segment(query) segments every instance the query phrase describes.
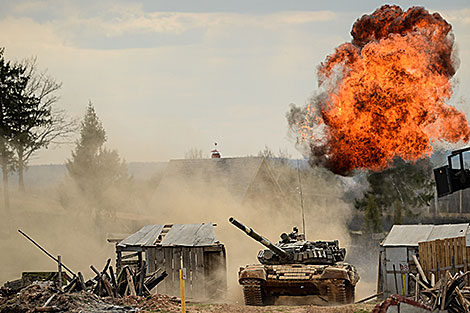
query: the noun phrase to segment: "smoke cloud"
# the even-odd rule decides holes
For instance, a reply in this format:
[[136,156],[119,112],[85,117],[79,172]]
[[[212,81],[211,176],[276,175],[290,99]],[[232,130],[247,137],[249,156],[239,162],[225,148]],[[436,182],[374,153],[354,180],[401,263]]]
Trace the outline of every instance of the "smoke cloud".
[[455,143],[460,141],[469,142],[470,130],[465,115],[446,103],[453,94],[451,80],[458,66],[454,48],[454,38],[451,25],[437,13],[431,14],[422,7],[412,7],[405,11],[395,5],[384,5],[371,14],[363,16],[355,22],[351,30],[352,40],[339,46],[318,68],[318,79],[319,91],[304,110],[292,106],[288,116],[289,125],[296,133],[300,146],[306,147],[314,163],[321,164],[337,174],[349,175],[356,169],[381,170],[389,166],[396,156],[408,161],[416,161],[431,154],[433,142],[440,141]]

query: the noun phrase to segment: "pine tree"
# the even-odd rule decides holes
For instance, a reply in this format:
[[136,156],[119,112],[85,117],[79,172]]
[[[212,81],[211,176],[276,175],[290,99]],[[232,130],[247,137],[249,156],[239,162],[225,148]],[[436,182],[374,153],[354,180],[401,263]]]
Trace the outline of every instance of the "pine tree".
[[429,158],[420,160],[414,164],[405,162],[401,159],[396,159],[392,167],[380,172],[370,172],[367,177],[369,188],[364,192],[363,197],[355,199],[354,203],[356,208],[365,212],[365,225],[366,231],[373,232],[381,229],[381,221],[382,215],[387,215],[393,218],[394,224],[402,224],[404,216],[415,217],[419,215],[420,209],[429,206],[434,194],[433,183],[431,178],[432,168]]
[[29,123],[28,115],[37,113],[33,109],[36,102],[36,98],[25,96],[25,91],[29,77],[25,72],[25,68],[20,65],[12,63],[4,59],[4,49],[0,47],[0,155],[3,178],[3,194],[5,210],[9,212],[9,201],[8,178],[8,174],[14,162],[14,157],[11,145],[14,138],[19,135],[19,126],[23,123]]
[[114,209],[109,204],[109,200],[106,195],[107,191],[114,188],[125,188],[130,181],[125,162],[119,156],[117,150],[109,150],[103,146],[107,140],[105,129],[100,121],[92,104],[90,102],[83,120],[80,125],[80,137],[76,144],[76,148],[72,153],[72,158],[66,162],[66,166],[69,174],[78,187],[79,191],[85,196],[89,205],[100,210],[109,210]]

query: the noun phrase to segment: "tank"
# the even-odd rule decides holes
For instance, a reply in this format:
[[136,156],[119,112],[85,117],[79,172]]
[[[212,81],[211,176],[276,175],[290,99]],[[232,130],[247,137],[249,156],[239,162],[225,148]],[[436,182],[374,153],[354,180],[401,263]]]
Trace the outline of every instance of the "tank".
[[353,265],[343,262],[347,251],[339,246],[338,241],[306,241],[304,234],[300,234],[295,226],[290,234],[283,233],[279,242],[274,244],[266,238],[234,218],[230,216],[229,221],[252,238],[264,245],[267,249],[258,252],[258,260],[260,264],[248,265],[239,268],[238,277],[239,284],[243,287],[245,305],[263,305],[274,304],[275,299],[280,296],[318,296],[321,302],[326,305],[354,303],[355,287],[359,280],[359,276],[356,269]]

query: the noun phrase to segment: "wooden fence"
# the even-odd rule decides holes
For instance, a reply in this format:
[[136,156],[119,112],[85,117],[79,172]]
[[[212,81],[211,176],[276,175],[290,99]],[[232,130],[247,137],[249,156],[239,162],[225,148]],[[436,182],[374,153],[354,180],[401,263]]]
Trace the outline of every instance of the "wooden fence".
[[[460,271],[466,272],[469,268],[468,259],[470,255],[470,247],[466,247],[466,242],[465,237],[460,237],[456,238],[452,238],[425,242],[420,242],[418,251],[419,255],[419,260],[428,279],[432,278],[430,273],[434,273],[436,281],[445,274],[446,271],[453,273]],[[470,283],[469,279],[467,274],[467,283]]]

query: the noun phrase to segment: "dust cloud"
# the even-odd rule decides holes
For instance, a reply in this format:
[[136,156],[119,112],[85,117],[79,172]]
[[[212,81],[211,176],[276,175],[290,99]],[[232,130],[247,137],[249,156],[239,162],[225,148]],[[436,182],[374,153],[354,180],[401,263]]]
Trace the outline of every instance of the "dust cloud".
[[[148,224],[175,224],[211,222],[217,224],[215,228],[218,240],[225,245],[227,256],[227,277],[228,287],[227,298],[219,301],[237,301],[242,303],[242,290],[237,281],[238,267],[257,263],[257,253],[263,246],[250,238],[227,221],[231,215],[276,243],[281,233],[291,231],[293,226],[302,227],[298,172],[292,166],[266,161],[269,174],[259,174],[241,186],[231,182],[231,178],[218,173],[215,180],[213,175],[202,170],[198,175],[161,175],[164,179],[135,180],[127,192],[109,191],[113,205],[104,210],[89,207],[88,199],[81,199],[76,187],[65,180],[60,186],[45,186],[31,190],[27,194],[11,193],[11,216],[1,220],[0,247],[0,283],[20,277],[22,271],[56,271],[56,264],[15,230],[21,229],[33,238],[54,256],[61,255],[63,262],[75,272],[81,271],[87,279],[94,276],[89,266],[102,267],[108,258],[115,260],[114,245],[106,241],[110,233],[129,234]],[[349,251],[352,243],[347,226],[353,213],[351,206],[342,200],[343,186],[336,176],[323,169],[309,167],[301,170],[301,181],[307,240],[339,240],[341,245]],[[268,177],[274,177],[278,186],[270,186],[274,182]],[[361,279],[358,289],[368,283]],[[363,295],[370,295],[368,284]],[[354,260],[347,258],[347,262],[354,264]],[[213,160],[202,160],[209,163]]]
[[[275,243],[279,241],[281,232],[291,232],[294,225],[302,231],[302,220],[299,190],[298,172],[290,166],[273,164],[269,167],[280,186],[281,196],[270,187],[263,190],[247,190],[244,198],[240,200],[237,193],[226,188],[230,183],[223,180],[230,179],[222,176],[212,182],[208,177],[214,177],[212,173],[200,173],[189,178],[176,176],[162,182],[153,198],[152,209],[162,223],[191,223],[212,222],[217,224],[216,230],[217,238],[225,245],[227,252],[227,264],[228,300],[242,302],[242,290],[237,281],[239,266],[258,263],[257,253],[265,247],[252,239],[227,221],[231,215]],[[341,183],[335,175],[323,169],[302,169],[301,179],[307,240],[339,240],[342,247],[348,248],[351,243],[347,225],[352,215],[352,207],[341,199],[343,193]],[[254,189],[263,188],[263,180],[254,180]],[[269,180],[264,184],[270,184]]]

